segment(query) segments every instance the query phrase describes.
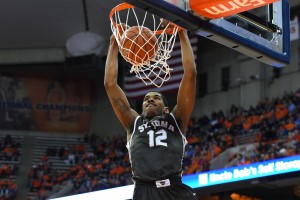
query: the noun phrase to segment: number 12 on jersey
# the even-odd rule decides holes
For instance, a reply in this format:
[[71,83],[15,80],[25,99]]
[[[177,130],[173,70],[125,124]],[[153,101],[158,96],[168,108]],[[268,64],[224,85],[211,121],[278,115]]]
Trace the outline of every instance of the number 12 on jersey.
[[163,146],[167,147],[167,143],[165,141],[167,138],[167,134],[165,130],[161,129],[161,130],[154,132],[156,131],[150,130],[147,134],[149,137],[149,145],[150,147],[159,146]]

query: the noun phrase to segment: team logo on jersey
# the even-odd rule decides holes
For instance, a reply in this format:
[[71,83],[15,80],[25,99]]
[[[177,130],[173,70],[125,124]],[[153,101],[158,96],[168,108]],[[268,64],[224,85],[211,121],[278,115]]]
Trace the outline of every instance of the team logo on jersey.
[[145,129],[150,128],[155,128],[153,129],[159,128],[161,127],[166,128],[171,131],[174,132],[174,126],[172,125],[167,121],[161,120],[162,121],[158,120],[153,120],[155,121],[150,121],[139,126],[138,128],[139,132],[143,132]]
[[164,179],[166,180],[159,180],[155,182],[156,184],[156,186],[157,188],[170,186],[171,184],[169,179]]

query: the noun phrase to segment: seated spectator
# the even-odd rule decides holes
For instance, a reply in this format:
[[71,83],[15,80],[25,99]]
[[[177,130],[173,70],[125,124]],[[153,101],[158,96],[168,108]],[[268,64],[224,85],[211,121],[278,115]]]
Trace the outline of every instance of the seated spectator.
[[3,152],[4,152],[5,159],[11,161],[16,161],[18,158],[18,153],[17,149],[11,146],[11,144],[9,144],[4,148]]
[[298,129],[300,129],[300,112],[298,112],[295,120],[295,124]]

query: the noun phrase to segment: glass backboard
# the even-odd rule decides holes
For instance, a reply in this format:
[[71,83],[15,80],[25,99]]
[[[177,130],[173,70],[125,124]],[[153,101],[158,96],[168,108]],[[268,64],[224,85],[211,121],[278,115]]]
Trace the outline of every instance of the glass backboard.
[[289,63],[290,59],[290,30],[289,26],[290,18],[289,13],[290,10],[288,0],[281,0],[274,3],[222,18],[212,19],[206,18],[191,10],[190,5],[188,0],[123,0],[126,2],[165,19],[169,20],[190,31],[226,46],[269,65],[276,67],[282,67]]

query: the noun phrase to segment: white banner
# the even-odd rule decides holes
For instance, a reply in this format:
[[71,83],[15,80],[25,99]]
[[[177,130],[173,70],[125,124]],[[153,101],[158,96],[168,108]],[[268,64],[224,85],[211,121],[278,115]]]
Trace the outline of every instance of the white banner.
[[290,21],[290,41],[298,40],[299,38],[299,25],[298,18],[296,15],[294,19]]

